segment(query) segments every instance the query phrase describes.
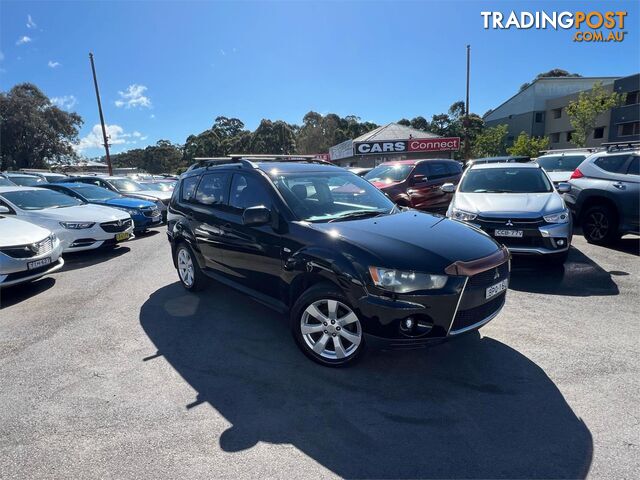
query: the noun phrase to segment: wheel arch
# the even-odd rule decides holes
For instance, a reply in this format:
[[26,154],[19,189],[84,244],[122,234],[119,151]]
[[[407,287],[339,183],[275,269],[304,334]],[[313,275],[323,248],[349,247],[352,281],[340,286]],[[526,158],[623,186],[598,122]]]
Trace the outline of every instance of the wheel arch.
[[598,193],[596,195],[595,193],[588,196],[583,202],[581,206],[579,222],[581,225],[584,221],[584,217],[589,208],[591,208],[595,206],[604,205],[612,209],[613,212],[616,216],[616,220],[619,220],[620,216],[620,211],[618,206],[615,200],[610,197],[610,196]]

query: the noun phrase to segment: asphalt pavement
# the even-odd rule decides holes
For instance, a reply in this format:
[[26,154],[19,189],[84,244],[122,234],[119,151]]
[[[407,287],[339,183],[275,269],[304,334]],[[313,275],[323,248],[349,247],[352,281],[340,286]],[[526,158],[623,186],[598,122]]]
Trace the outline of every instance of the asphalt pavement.
[[331,477],[366,478],[638,478],[640,470],[640,276],[639,239],[627,237],[615,248],[594,247],[578,235],[565,269],[542,268],[535,262],[515,262],[505,308],[501,314],[479,332],[430,349],[402,352],[371,352],[355,367],[339,370],[323,368],[307,360],[294,345],[284,317],[215,282],[199,294],[186,293],[178,282],[163,228],[109,251],[67,255],[64,269],[40,282],[0,291],[0,478],[308,478]]

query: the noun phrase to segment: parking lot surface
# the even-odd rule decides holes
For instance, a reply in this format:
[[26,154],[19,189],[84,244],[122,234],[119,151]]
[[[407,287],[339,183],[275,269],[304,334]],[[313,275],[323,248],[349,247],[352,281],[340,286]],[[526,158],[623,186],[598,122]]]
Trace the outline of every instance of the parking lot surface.
[[637,478],[640,467],[640,408],[639,323],[640,263],[637,238],[626,238],[615,249],[591,246],[578,235],[565,269],[544,269],[532,262],[515,262],[506,306],[501,314],[479,332],[433,348],[404,352],[373,352],[349,369],[326,369],[307,360],[294,345],[284,317],[215,282],[198,295],[183,291],[173,267],[164,228],[110,251],[68,255],[63,270],[36,283],[0,292],[0,478],[239,478],[243,477],[314,478],[322,477],[379,478],[472,477]]

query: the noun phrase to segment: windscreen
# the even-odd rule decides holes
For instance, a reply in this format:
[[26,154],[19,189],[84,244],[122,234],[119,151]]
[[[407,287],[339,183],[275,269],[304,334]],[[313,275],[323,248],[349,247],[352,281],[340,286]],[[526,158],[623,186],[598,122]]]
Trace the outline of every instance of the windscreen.
[[583,155],[551,155],[549,156],[539,157],[536,162],[548,172],[573,172],[587,156]]
[[39,210],[49,208],[60,208],[80,205],[84,204],[81,201],[65,194],[47,189],[34,189],[32,190],[14,191],[2,193],[2,197],[22,210]]
[[134,181],[127,179],[110,179],[109,182],[115,186],[118,191],[131,192],[140,191],[144,189],[140,184]]
[[107,189],[93,185],[87,185],[75,186],[69,188],[77,193],[91,202],[96,201],[104,201],[121,197],[121,195]]
[[464,176],[460,185],[459,191],[465,193],[540,193],[551,192],[552,188],[551,184],[542,170],[537,168],[482,168],[469,170]]
[[35,176],[12,176],[10,178],[13,183],[20,186],[28,186],[30,187],[45,183],[45,182],[42,178]]

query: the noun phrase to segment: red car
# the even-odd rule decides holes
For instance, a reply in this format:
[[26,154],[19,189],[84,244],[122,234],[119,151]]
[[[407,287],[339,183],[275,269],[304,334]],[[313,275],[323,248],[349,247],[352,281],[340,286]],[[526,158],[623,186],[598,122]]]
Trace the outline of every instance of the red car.
[[444,192],[439,188],[445,183],[457,184],[461,178],[462,170],[462,164],[458,161],[447,159],[420,159],[418,160],[405,160],[381,164],[366,174],[364,178],[388,195],[393,201],[399,205],[437,213],[445,213],[454,194]]

